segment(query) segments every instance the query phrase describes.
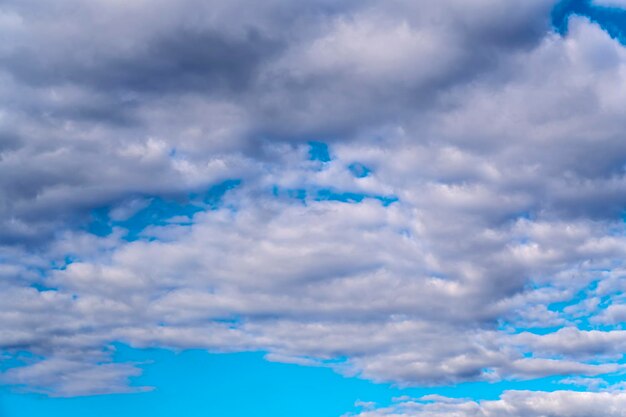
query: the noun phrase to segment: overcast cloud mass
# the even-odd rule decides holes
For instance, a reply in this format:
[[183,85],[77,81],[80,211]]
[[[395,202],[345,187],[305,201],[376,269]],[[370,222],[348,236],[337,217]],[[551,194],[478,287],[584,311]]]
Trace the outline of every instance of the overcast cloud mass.
[[[606,382],[625,372],[626,321],[626,116],[626,50],[617,33],[605,30],[598,21],[576,14],[564,16],[562,32],[554,28],[556,0],[406,0],[366,1],[133,0],[58,1],[4,0],[0,4],[0,343],[3,384],[57,397],[142,391],[128,382],[142,370],[134,364],[112,361],[113,344],[178,349],[202,348],[212,352],[265,351],[269,360],[330,367],[342,374],[407,386],[442,386],[468,381],[522,381],[563,376],[562,391],[511,390],[497,400],[404,397],[389,407],[365,406],[358,417],[453,417],[626,416],[626,397],[622,385]],[[624,1],[604,0],[592,7],[617,7],[626,7]]]

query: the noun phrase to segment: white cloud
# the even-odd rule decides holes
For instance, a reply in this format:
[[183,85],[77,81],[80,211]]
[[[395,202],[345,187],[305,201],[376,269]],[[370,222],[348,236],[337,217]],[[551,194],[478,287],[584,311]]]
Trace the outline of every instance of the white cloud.
[[626,415],[626,394],[620,393],[592,393],[568,391],[542,392],[522,391],[506,391],[499,400],[477,402],[469,400],[450,401],[445,399],[427,397],[417,400],[400,402],[388,407],[364,411],[355,415],[362,417],[507,417],[619,417]]
[[32,391],[55,396],[73,396],[118,393],[129,393],[150,390],[150,387],[129,387],[129,378],[140,375],[141,370],[131,364],[108,363],[102,364],[91,364],[83,360],[71,360],[59,358],[53,358],[40,361],[30,366],[11,368],[0,376],[0,381],[6,384],[16,385]]
[[[624,47],[586,19],[572,17],[566,38],[551,32],[547,21],[552,1],[527,1],[511,14],[509,4],[500,0],[450,1],[417,5],[413,2],[314,2],[301,8],[276,0],[263,6],[245,2],[200,4],[92,2],[75,10],[83,19],[64,20],[64,10],[77,6],[70,0],[35,11],[20,3],[10,4],[0,20],[0,30],[11,32],[11,46],[1,48],[0,98],[16,104],[3,112],[0,148],[0,273],[2,277],[0,345],[7,350],[28,350],[45,359],[7,372],[5,380],[58,396],[122,390],[138,368],[109,362],[110,357],[90,354],[117,340],[140,346],[207,349],[212,351],[267,350],[271,359],[334,367],[339,372],[403,385],[444,384],[475,380],[524,379],[555,375],[601,375],[618,371],[624,339],[621,329],[581,330],[576,325],[619,322],[626,243],[621,213],[626,202],[624,123],[626,56]],[[135,242],[126,241],[121,227],[105,238],[80,231],[94,208],[109,209],[110,220],[121,221],[142,210],[154,197],[184,202],[229,177],[242,179],[242,186],[228,193],[219,210],[197,197],[199,212],[188,220],[148,226]],[[438,416],[445,409],[460,416],[503,412],[532,416],[555,412],[543,403],[622,401],[620,396],[508,392],[500,401],[416,403],[418,415]],[[334,159],[326,163],[307,160],[306,140],[328,140]],[[359,203],[348,203],[315,198],[320,189],[368,195]],[[347,167],[358,161],[372,172],[356,179]],[[79,37],[85,21],[93,22],[93,37]],[[289,190],[304,190],[304,201],[287,197]],[[375,197],[396,196],[399,201],[385,206]],[[565,325],[540,337],[533,330]],[[393,415],[408,404],[376,412]],[[615,303],[605,310],[605,296]]]

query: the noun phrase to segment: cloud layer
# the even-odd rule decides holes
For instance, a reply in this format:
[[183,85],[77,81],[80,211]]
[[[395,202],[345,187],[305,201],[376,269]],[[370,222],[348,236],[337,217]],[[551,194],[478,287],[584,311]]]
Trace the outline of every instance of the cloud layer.
[[[512,14],[510,3],[499,0],[420,2],[310,2],[298,7],[288,2],[136,2],[66,0],[43,5],[28,1],[5,2],[0,10],[0,86],[0,238],[0,344],[7,357],[20,363],[2,374],[3,382],[39,392],[66,396],[129,391],[128,379],[141,371],[134,365],[111,362],[113,344],[221,351],[264,350],[269,359],[332,367],[341,373],[408,386],[541,378],[546,376],[599,377],[622,372],[623,332],[626,240],[622,215],[626,200],[625,160],[626,49],[595,24],[579,16],[570,17],[567,35],[554,33],[549,20],[554,1],[526,0]],[[510,392],[493,402],[410,402],[362,415],[538,416],[575,414],[602,402],[606,416],[617,415],[622,394]],[[329,146],[323,158],[311,149],[319,141]],[[562,411],[578,401],[585,406]]]

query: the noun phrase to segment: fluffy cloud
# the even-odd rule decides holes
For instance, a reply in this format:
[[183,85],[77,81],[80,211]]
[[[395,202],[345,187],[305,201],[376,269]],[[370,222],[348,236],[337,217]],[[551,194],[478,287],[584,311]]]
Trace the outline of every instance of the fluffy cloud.
[[[0,46],[0,98],[10,104],[0,112],[0,323],[0,345],[7,352],[31,351],[36,357],[2,374],[4,382],[58,395],[127,391],[126,379],[139,372],[133,364],[116,364],[102,347],[121,341],[137,347],[203,348],[214,351],[265,350],[274,359],[329,366],[342,373],[407,385],[434,385],[476,380],[525,379],[556,375],[595,376],[622,371],[623,329],[592,326],[617,323],[622,315],[626,242],[621,214],[626,203],[624,122],[626,50],[597,26],[580,17],[572,18],[567,36],[555,34],[548,23],[552,1],[524,1],[512,15],[508,3],[496,0],[425,2],[311,2],[300,8],[286,2],[92,2],[85,4],[68,0],[38,7],[31,2],[6,2],[0,10],[0,34],[9,41]],[[415,410],[382,409],[371,415],[438,415],[447,407],[457,415],[550,415],[556,411],[541,405],[622,401],[620,395],[510,392],[495,402],[416,403]],[[307,141],[314,139],[329,143],[330,161],[310,160]],[[206,190],[231,178],[241,182],[219,199]],[[159,202],[173,206],[168,212],[154,209]],[[98,221],[108,232],[93,233]],[[88,22],[93,36],[81,36]]]
[[[113,203],[134,194],[184,194],[226,178],[255,176],[253,160],[277,157],[271,153],[265,156],[262,144],[308,140],[313,136],[338,137],[386,123],[399,111],[412,118],[415,98],[424,103],[432,103],[439,90],[476,76],[501,50],[500,43],[525,46],[539,40],[550,2],[536,0],[524,3],[512,22],[500,1],[479,1],[470,4],[452,1],[437,5],[397,1],[383,6],[374,2],[312,2],[305,8],[277,0],[260,6],[253,2],[132,2],[80,2],[66,0],[48,6],[29,2],[5,2],[1,11],[0,32],[6,41],[0,51],[1,100],[9,104],[2,111],[2,167],[2,241],[38,243],[64,224],[80,221],[89,209]],[[487,47],[482,61],[463,44],[474,39]],[[390,55],[386,43],[397,44],[397,56]],[[356,78],[349,68],[359,67],[365,76]],[[344,62],[330,62],[319,54],[338,57]],[[90,36],[81,36],[88,22]]]
[[429,396],[413,401],[401,401],[389,407],[363,411],[357,415],[361,417],[434,417],[444,416],[463,417],[562,417],[593,417],[597,416],[618,417],[626,415],[624,411],[626,404],[626,393],[592,393],[561,391],[552,392],[508,391],[503,394],[499,400],[478,402],[434,396]]

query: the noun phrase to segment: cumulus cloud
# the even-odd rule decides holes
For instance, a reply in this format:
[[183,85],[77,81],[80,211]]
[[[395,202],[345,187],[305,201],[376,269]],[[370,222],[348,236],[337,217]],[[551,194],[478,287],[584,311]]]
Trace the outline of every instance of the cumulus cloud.
[[450,399],[438,397],[425,397],[417,400],[400,402],[387,407],[364,411],[356,415],[363,417],[436,417],[443,416],[466,417],[553,417],[593,417],[597,416],[620,417],[625,415],[626,399],[626,393],[592,393],[561,391],[552,392],[508,391],[503,394],[499,400],[477,402],[463,399]]
[[[332,367],[344,374],[408,386],[553,376],[590,377],[619,372],[625,338],[620,328],[593,328],[598,324],[617,324],[622,316],[623,261],[626,250],[622,213],[626,200],[624,127],[626,49],[597,25],[581,17],[571,17],[567,35],[555,34],[548,20],[554,1],[526,0],[512,14],[508,2],[497,0],[422,2],[312,2],[297,7],[288,2],[78,2],[68,0],[39,6],[29,1],[5,2],[0,10],[0,68],[2,108],[0,114],[0,345],[5,352],[30,352],[37,356],[4,373],[2,381],[55,396],[128,391],[127,379],[140,371],[134,364],[117,364],[104,347],[120,341],[136,347],[201,348],[213,351],[265,350],[271,359]],[[416,401],[367,412],[361,415],[557,415],[574,415],[603,402],[608,416],[622,394],[508,392],[497,402]],[[330,160],[311,160],[307,143],[312,140],[328,143]]]

